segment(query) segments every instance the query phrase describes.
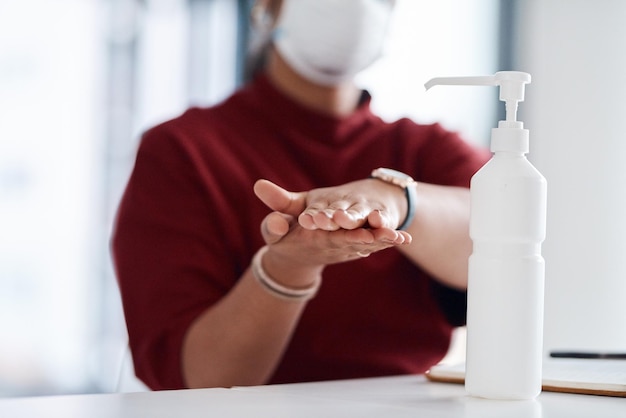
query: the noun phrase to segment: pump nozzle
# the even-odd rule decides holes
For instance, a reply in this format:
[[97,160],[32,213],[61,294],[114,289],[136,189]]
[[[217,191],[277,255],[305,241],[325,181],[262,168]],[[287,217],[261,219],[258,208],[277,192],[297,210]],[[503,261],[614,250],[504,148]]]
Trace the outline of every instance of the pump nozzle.
[[446,77],[434,78],[428,81],[425,85],[426,90],[436,85],[466,85],[489,86],[500,86],[500,100],[505,102],[506,108],[506,121],[514,125],[516,124],[518,102],[524,101],[525,84],[531,83],[531,77],[529,73],[514,71],[500,71],[491,76],[463,77]]

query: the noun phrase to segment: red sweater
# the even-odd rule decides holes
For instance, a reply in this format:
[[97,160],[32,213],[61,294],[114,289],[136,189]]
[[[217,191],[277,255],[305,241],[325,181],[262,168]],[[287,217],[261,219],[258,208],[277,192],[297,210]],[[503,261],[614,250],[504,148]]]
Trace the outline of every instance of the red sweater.
[[[192,108],[179,117],[147,131],[141,141],[135,166],[119,208],[112,243],[113,254],[137,376],[154,389],[183,388],[181,369],[181,343],[191,321],[227,293],[246,269],[254,253],[264,244],[259,231],[260,223],[269,211],[252,193],[255,180],[265,178],[293,191],[336,185],[367,177],[373,168],[383,166],[400,170],[423,182],[468,187],[470,177],[485,161],[486,154],[469,146],[457,136],[436,125],[419,125],[405,118],[389,125],[371,112],[367,93],[357,111],[347,118],[330,117],[302,107],[277,91],[263,75],[224,102],[209,109]],[[271,383],[295,382],[424,372],[447,352],[452,327],[433,292],[433,280],[393,248],[360,260],[329,266],[324,270],[322,288],[308,304]],[[465,309],[461,302],[455,310]]]

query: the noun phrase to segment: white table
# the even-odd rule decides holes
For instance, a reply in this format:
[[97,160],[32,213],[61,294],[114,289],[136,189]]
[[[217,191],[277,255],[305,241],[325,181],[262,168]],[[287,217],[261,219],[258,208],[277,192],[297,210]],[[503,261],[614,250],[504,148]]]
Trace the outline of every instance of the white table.
[[429,382],[422,376],[391,377],[267,386],[170,391],[115,394],[82,395],[5,399],[0,400],[0,417],[13,418],[31,417],[88,418],[137,418],[166,417],[170,418],[217,417],[329,418],[336,417],[465,417],[488,418],[521,417],[525,418],[580,417],[606,418],[626,417],[626,399],[597,396],[550,393],[544,392],[534,401],[490,401],[467,396],[462,385]]

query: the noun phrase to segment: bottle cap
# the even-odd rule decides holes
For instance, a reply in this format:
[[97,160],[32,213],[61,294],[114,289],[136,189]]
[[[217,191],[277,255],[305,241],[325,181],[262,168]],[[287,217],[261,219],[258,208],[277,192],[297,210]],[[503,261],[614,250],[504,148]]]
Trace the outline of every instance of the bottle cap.
[[[426,90],[437,85],[464,85],[487,86],[500,86],[500,100],[505,102],[506,119],[499,122],[498,127],[493,130],[491,148],[494,152],[499,151],[528,152],[528,135],[527,131],[523,129],[523,123],[517,120],[517,115],[518,103],[524,100],[525,89],[525,85],[531,83],[531,77],[528,73],[516,71],[501,71],[489,76],[451,77],[442,77],[434,78],[425,83]],[[501,132],[497,133],[503,129],[506,130],[511,129],[525,131],[525,134],[516,134],[513,132]],[[509,137],[511,141],[507,141]]]

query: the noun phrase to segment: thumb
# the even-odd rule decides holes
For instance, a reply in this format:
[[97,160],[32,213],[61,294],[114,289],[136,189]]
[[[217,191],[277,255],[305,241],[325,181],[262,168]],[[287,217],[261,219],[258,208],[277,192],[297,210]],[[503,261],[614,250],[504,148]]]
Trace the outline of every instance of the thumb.
[[261,233],[266,244],[274,244],[281,240],[289,231],[291,226],[293,223],[293,217],[277,212],[272,212],[264,218],[261,224]]
[[275,184],[267,180],[261,179],[256,182],[254,186],[255,195],[266,205],[272,210],[297,217],[306,208],[306,193],[302,193],[290,192]]

